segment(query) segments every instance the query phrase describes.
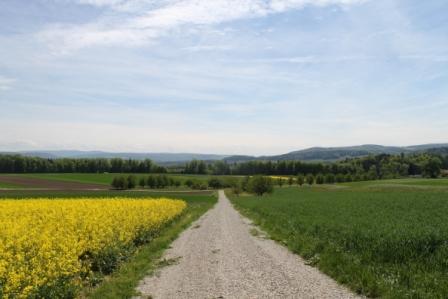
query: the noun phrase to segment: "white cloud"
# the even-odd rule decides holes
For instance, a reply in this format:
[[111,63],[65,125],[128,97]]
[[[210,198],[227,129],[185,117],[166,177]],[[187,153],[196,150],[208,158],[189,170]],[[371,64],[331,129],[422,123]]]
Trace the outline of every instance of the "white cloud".
[[438,55],[403,55],[399,56],[400,59],[413,60],[418,60],[436,62],[448,62],[448,56]]
[[16,80],[11,78],[4,77],[0,75],[0,91],[3,91],[11,89],[13,84],[17,81]]
[[77,0],[78,3],[83,4],[87,4],[97,6],[112,6],[117,5],[125,1],[121,0]]
[[144,44],[172,30],[186,25],[195,26],[211,25],[243,19],[261,17],[271,14],[279,13],[294,9],[299,9],[305,6],[326,6],[333,5],[346,6],[363,2],[367,0],[212,0],[175,0],[155,1],[135,0],[131,1],[113,0],[77,0],[78,3],[109,7],[114,13],[110,13],[93,23],[78,26],[52,26],[39,34],[40,38],[46,41],[60,49],[67,50],[79,49],[85,47],[97,45],[127,45],[131,46]]

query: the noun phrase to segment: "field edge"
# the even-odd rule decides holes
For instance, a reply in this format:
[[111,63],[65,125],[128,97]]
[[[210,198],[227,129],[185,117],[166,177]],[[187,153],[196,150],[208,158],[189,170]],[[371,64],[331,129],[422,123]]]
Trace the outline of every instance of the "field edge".
[[160,267],[159,261],[165,251],[176,238],[196,220],[198,219],[216,204],[217,200],[216,193],[208,197],[210,199],[200,203],[188,203],[187,209],[182,215],[161,231],[160,235],[149,243],[140,247],[136,253],[126,262],[119,267],[114,273],[104,279],[104,281],[94,288],[85,288],[80,298],[92,298],[96,299],[111,298],[131,298],[139,295],[136,289],[139,283],[144,277],[153,273],[156,269]]

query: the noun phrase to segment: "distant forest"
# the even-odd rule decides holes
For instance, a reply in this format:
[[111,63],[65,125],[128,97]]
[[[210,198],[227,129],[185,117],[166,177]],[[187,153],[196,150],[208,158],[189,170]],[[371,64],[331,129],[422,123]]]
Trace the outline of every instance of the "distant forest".
[[364,177],[364,179],[381,179],[420,175],[431,177],[436,177],[440,175],[442,169],[448,169],[448,151],[439,150],[427,153],[391,155],[386,154],[372,155],[360,158],[351,158],[340,161],[329,163],[290,161],[252,161],[236,163],[227,163],[223,161],[219,161],[212,163],[208,163],[194,160],[186,164],[184,173],[195,174],[204,174],[209,173],[219,175],[252,175],[259,174],[270,175],[325,174],[340,174]]
[[102,173],[106,172],[119,173],[166,173],[167,169],[154,163],[148,159],[142,160],[122,159],[118,158],[108,159],[101,158],[85,159],[74,159],[70,158],[54,159],[48,159],[36,157],[30,157],[18,155],[0,155],[0,172],[3,173]]
[[148,159],[142,160],[122,159],[118,158],[108,159],[103,158],[83,159],[64,158],[60,159],[48,159],[36,157],[29,157],[18,155],[0,155],[0,173],[102,173],[106,172],[115,173],[165,173],[169,172],[191,174],[238,175],[285,175],[310,174],[314,175],[323,174],[340,174],[367,179],[382,179],[421,175],[429,177],[436,177],[440,175],[443,169],[448,169],[448,149],[444,148],[421,153],[392,155],[388,154],[371,155],[359,158],[350,158],[335,162],[315,162],[289,161],[254,161],[231,163],[222,160],[218,161],[207,161],[193,160],[185,164],[168,168],[159,165]]

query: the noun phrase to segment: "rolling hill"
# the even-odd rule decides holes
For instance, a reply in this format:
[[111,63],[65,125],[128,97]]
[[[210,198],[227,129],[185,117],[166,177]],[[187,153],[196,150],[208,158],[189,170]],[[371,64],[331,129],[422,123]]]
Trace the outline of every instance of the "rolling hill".
[[314,161],[332,161],[350,158],[366,156],[372,154],[397,154],[404,153],[406,154],[415,152],[432,151],[439,149],[448,148],[448,144],[431,144],[408,146],[404,147],[392,146],[372,145],[366,145],[343,147],[316,147],[295,151],[281,155],[265,156],[261,156],[257,157],[253,156],[231,156],[223,159],[229,163],[242,162],[254,160],[278,161],[289,160]]
[[4,152],[6,154],[20,154],[26,156],[31,156],[54,159],[61,158],[117,158],[143,160],[144,159],[150,159],[156,162],[164,164],[181,163],[193,160],[215,161],[220,160],[230,163],[235,163],[255,160],[276,161],[290,160],[313,161],[332,161],[375,154],[394,154],[419,152],[446,153],[448,150],[448,143],[444,144],[428,144],[408,146],[403,147],[397,146],[386,146],[370,144],[356,146],[340,147],[315,147],[291,152],[284,154],[268,156],[228,155],[207,154],[193,153],[137,153],[115,152],[93,151],[63,150],[36,151]]

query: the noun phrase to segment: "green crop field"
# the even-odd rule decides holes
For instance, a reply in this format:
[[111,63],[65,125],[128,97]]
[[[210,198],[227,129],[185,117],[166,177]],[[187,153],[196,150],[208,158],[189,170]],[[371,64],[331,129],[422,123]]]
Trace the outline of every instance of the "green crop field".
[[[114,177],[122,175],[128,175],[130,174],[110,173],[100,173],[96,174],[86,173],[52,173],[50,174],[47,173],[43,174],[24,174],[20,176],[39,178],[52,180],[65,181],[77,182],[84,183],[95,183],[99,184],[110,185]],[[172,174],[167,174],[167,176],[177,180],[179,180],[183,183],[188,179],[203,181],[206,181],[212,177],[223,178],[230,177],[228,176],[222,176],[200,175],[173,174]],[[142,177],[146,177],[151,174],[133,174],[138,178]]]
[[370,297],[401,298],[447,298],[448,291],[448,180],[403,179],[399,180],[378,181],[325,186],[279,188],[271,195],[260,197],[250,196],[232,197],[233,204],[269,233],[272,238],[281,242],[326,273],[355,290]]
[[0,182],[0,188],[7,188],[9,189],[20,188],[20,186],[13,184],[2,182]]

